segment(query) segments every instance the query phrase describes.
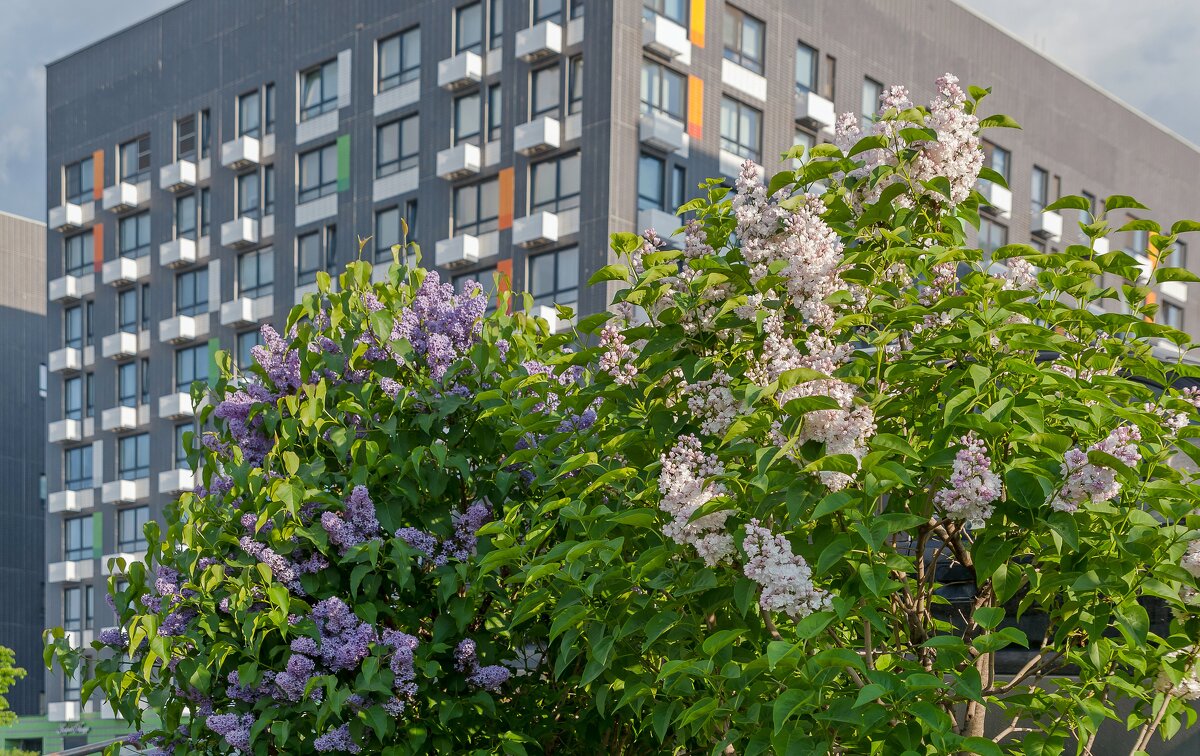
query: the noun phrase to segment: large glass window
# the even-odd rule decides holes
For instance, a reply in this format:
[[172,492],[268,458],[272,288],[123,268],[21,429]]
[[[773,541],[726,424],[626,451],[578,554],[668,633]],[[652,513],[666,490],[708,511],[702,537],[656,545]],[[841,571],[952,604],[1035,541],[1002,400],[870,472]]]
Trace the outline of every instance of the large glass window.
[[64,485],[67,490],[83,490],[93,487],[92,462],[92,445],[88,445],[64,450]]
[[503,103],[501,85],[497,83],[489,86],[487,90],[487,140],[493,143],[501,138],[503,126]]
[[570,154],[537,163],[531,166],[531,212],[543,211],[556,212],[579,206],[580,184],[580,152],[575,152]]
[[686,169],[684,165],[674,165],[670,171],[669,196],[669,202],[667,210],[672,213],[687,200]]
[[244,371],[249,369],[254,365],[253,351],[253,347],[262,345],[263,341],[261,331],[256,330],[239,333],[237,336],[237,364],[238,368]]
[[64,318],[64,346],[70,348],[81,348],[83,345],[83,310],[79,305],[65,308],[63,312]]
[[1187,244],[1177,241],[1174,246],[1166,255],[1162,260],[1160,264],[1161,267],[1170,267],[1187,268]]
[[577,55],[570,58],[568,66],[568,114],[574,114],[581,112],[583,99],[583,60],[582,55]]
[[268,247],[244,253],[238,259],[238,288],[239,296],[255,299],[272,294],[274,273],[273,248]]
[[93,524],[92,515],[64,519],[64,560],[75,561],[93,558]]
[[319,271],[323,270],[328,271],[333,269],[336,256],[336,227],[331,225],[323,229],[300,236],[297,241],[297,284],[301,285],[314,282]]
[[1039,214],[1048,203],[1049,183],[1049,175],[1047,171],[1035,165],[1032,170],[1031,179],[1031,212],[1034,214]]
[[124,407],[137,407],[139,390],[137,363],[133,361],[117,365],[118,405]]
[[178,119],[175,124],[175,142],[176,160],[195,160],[197,152],[198,140],[196,115],[192,114]]
[[455,54],[471,51],[479,54],[483,54],[483,18],[482,5],[480,1],[455,8]]
[[92,269],[94,262],[93,234],[90,231],[64,238],[65,271],[66,275],[79,276],[84,275]]
[[536,118],[542,115],[553,113],[559,109],[561,102],[561,70],[559,65],[555,64],[531,72],[531,117]]
[[119,180],[123,182],[137,183],[149,178],[150,164],[150,135],[144,135],[123,144],[119,146]]
[[550,21],[561,24],[562,20],[563,0],[532,0],[533,22],[535,24],[545,21]]
[[416,241],[418,237],[418,199],[414,197],[405,201],[404,206],[404,216],[407,224],[408,230],[406,241],[411,242]]
[[264,129],[266,134],[271,134],[275,132],[276,114],[276,108],[275,87],[274,83],[268,83],[263,87],[264,103]]
[[140,394],[140,402],[143,404],[149,404],[149,359],[144,357],[139,360]]
[[335,109],[337,105],[338,95],[338,80],[337,60],[333,59],[301,73],[301,93],[300,120],[305,121]]
[[407,82],[417,80],[420,75],[420,34],[419,27],[415,27],[379,41],[378,45],[377,72],[377,91],[382,92]]
[[495,178],[482,182],[456,188],[454,192],[454,223],[455,235],[464,234],[478,235],[498,229],[499,209],[498,182]]
[[188,454],[192,447],[188,442],[187,434],[194,434],[194,424],[190,422],[176,425],[174,428],[174,465],[176,469],[181,469],[186,470],[191,468],[188,459]]
[[986,218],[980,217],[979,247],[985,252],[985,260],[990,260],[990,254],[1008,243],[1008,231],[1006,227]]
[[418,115],[414,114],[399,120],[379,126],[377,130],[376,153],[376,177],[382,177],[418,166],[419,153],[419,124]]
[[138,258],[148,255],[150,251],[150,215],[148,211],[138,214],[121,218],[119,222],[119,249],[121,257]]
[[578,260],[578,249],[574,247],[536,255],[529,259],[529,287],[535,304],[548,306],[559,305],[574,307],[578,304],[579,273]]
[[392,261],[391,246],[401,244],[400,207],[391,207],[376,211],[374,241],[376,263],[388,264]]
[[175,238],[197,240],[197,223],[198,217],[195,194],[186,194],[175,198],[174,206],[175,210],[175,224],[174,228]]
[[208,311],[208,295],[209,287],[207,266],[198,269],[178,274],[176,278],[176,313],[180,315],[195,316]]
[[881,99],[883,92],[883,84],[868,77],[864,77],[861,98],[861,115],[864,123],[875,120],[881,106]]
[[1009,151],[987,141],[982,141],[982,147],[984,154],[984,165],[991,168],[1001,175],[1007,185],[1010,181],[1010,160],[1011,156]]
[[118,293],[117,322],[119,331],[127,333],[137,333],[139,329],[139,291],[135,288],[123,290]]
[[643,0],[644,16],[655,14],[665,17],[682,26],[687,26],[687,12],[688,0]]
[[149,509],[147,505],[133,507],[117,511],[118,528],[118,550],[124,553],[135,553],[145,551],[148,546],[144,533],[144,527],[149,521]]
[[273,215],[275,211],[275,169],[274,164],[263,166],[263,215],[268,216]]
[[763,74],[765,26],[762,21],[730,5],[726,5],[724,17],[724,57],[758,74]]
[[210,202],[211,193],[209,188],[205,187],[200,190],[200,205],[199,209],[200,227],[200,236],[208,236],[209,234],[211,217]]
[[92,158],[88,158],[64,167],[64,193],[66,202],[74,204],[81,204],[93,200],[94,184],[94,170]]
[[63,592],[63,629],[69,631],[78,631],[92,629],[94,622],[94,586],[90,585],[67,587]]
[[475,92],[455,98],[453,105],[453,118],[454,144],[467,142],[478,145],[481,126],[481,96],[479,92]]
[[90,346],[94,345],[95,321],[95,304],[94,300],[89,300],[85,302],[84,311],[85,345]]
[[721,149],[747,159],[761,162],[761,122],[762,116],[760,111],[741,102],[728,97],[723,97],[721,105]]
[[643,113],[660,112],[682,122],[685,117],[685,105],[686,77],[679,73],[659,63],[649,60],[643,60],[641,80],[641,109]]
[[207,345],[197,345],[178,349],[175,354],[175,362],[176,390],[180,392],[189,392],[194,381],[207,382],[209,359]]
[[260,192],[259,175],[256,169],[247,173],[237,176],[237,183],[238,217],[258,218],[260,211]]
[[1183,330],[1184,312],[1182,307],[1169,301],[1164,300],[1162,303],[1158,313],[1160,323],[1179,330]]
[[84,417],[94,417],[95,402],[94,399],[94,373],[89,372],[84,374],[84,400],[85,404]]
[[795,77],[797,92],[803,93],[816,91],[818,83],[818,54],[816,50],[803,42],[797,42],[795,69]]
[[261,133],[261,93],[257,89],[242,95],[238,98],[238,135],[258,138]]
[[503,0],[489,0],[489,48],[494,50],[498,49],[502,46],[504,29],[503,6]]
[[336,144],[332,143],[323,147],[301,154],[299,160],[298,202],[302,203],[335,193],[337,189],[337,177],[338,161]]
[[662,159],[651,155],[643,154],[639,156],[637,185],[638,189],[637,204],[639,210],[646,209],[665,209],[665,188],[664,184],[665,164]]
[[81,375],[64,379],[63,390],[64,418],[72,420],[81,420],[83,416],[83,383]]
[[146,283],[141,285],[140,314],[140,322],[142,330],[148,330],[150,323],[150,285]]

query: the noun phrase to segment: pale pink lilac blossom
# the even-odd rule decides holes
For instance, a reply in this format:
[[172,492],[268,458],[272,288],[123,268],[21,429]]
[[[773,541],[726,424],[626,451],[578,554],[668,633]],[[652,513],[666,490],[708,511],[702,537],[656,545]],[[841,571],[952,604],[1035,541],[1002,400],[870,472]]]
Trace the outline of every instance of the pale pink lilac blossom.
[[814,613],[830,607],[830,595],[813,584],[811,569],[802,557],[793,553],[790,542],[785,536],[773,533],[759,524],[758,520],[752,519],[746,527],[746,534],[743,544],[747,559],[743,569],[745,575],[761,587],[759,603],[762,609],[768,612],[784,612],[795,621]]
[[[1056,510],[1075,513],[1081,505],[1090,502],[1100,503],[1114,498],[1120,493],[1120,485],[1115,471],[1110,468],[1089,462],[1087,452],[1075,447],[1066,452],[1061,468],[1065,480],[1061,488],[1051,499],[1050,504]],[[1121,426],[1112,431],[1105,439],[1089,447],[1088,451],[1099,451],[1108,454],[1128,466],[1135,466],[1141,459],[1137,444],[1141,437],[1136,426]]]
[[935,494],[934,502],[943,508],[951,519],[965,521],[973,527],[982,527],[994,511],[994,502],[1000,498],[1002,491],[1002,481],[992,468],[985,444],[972,431],[959,439],[961,447],[956,454],[951,475],[946,486]]
[[720,483],[707,483],[707,478],[724,474],[724,467],[714,455],[704,453],[698,438],[689,434],[681,437],[668,453],[660,456],[662,467],[659,475],[660,509],[670,515],[672,520],[663,526],[663,533],[680,545],[692,545],[708,565],[714,565],[731,557],[734,552],[733,538],[725,531],[725,522],[731,513],[727,510],[716,511],[692,520],[693,514],[701,507],[725,493],[725,489]]
[[605,351],[599,361],[599,369],[613,377],[614,381],[617,385],[630,386],[637,374],[637,369],[630,359],[632,351],[625,341],[624,337],[614,323],[609,323],[601,331],[600,345]]

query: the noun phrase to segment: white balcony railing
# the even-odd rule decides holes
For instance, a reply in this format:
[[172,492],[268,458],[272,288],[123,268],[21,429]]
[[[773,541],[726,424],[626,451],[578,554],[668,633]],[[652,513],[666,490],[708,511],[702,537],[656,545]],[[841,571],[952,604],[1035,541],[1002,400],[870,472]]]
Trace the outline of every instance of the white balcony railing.
[[512,228],[512,242],[516,245],[525,248],[531,248],[541,246],[555,242],[559,239],[559,218],[555,213],[540,211],[527,216],[514,220]]
[[72,419],[62,419],[49,423],[47,434],[47,439],[49,443],[60,443],[81,441],[82,437],[82,424],[80,420]]
[[51,351],[48,356],[48,368],[50,372],[72,372],[79,371],[82,366],[82,349],[71,347],[64,347],[57,350]]
[[483,60],[479,54],[468,51],[440,61],[437,68],[437,78],[439,87],[449,90],[456,90],[477,83],[482,79],[483,71]]
[[192,417],[194,412],[191,396],[187,393],[177,392],[159,397],[158,412],[159,416],[164,418],[177,419]]
[[178,344],[194,341],[202,335],[196,318],[188,315],[177,315],[159,322],[159,337],[160,341]]
[[561,54],[563,47],[563,30],[560,25],[552,21],[543,21],[531,27],[518,31],[516,35],[515,50],[517,57],[525,61],[530,62],[551,56]]
[[61,701],[47,703],[47,720],[51,722],[75,722],[80,720],[80,716],[81,706],[79,701]]
[[159,175],[159,185],[161,189],[173,192],[182,191],[196,186],[198,174],[196,163],[189,160],[178,160],[161,168]]
[[1010,190],[989,181],[980,181],[977,187],[988,204],[981,206],[981,210],[1001,218],[1010,218],[1012,207],[1012,195]]
[[84,275],[65,275],[50,281],[48,285],[48,297],[51,302],[68,302],[77,300],[93,293],[95,284],[95,275],[90,272]]
[[181,267],[195,263],[197,259],[197,243],[190,239],[181,238],[163,242],[160,246],[159,262],[162,266],[172,268]]
[[94,504],[94,498],[92,488],[83,490],[67,490],[50,493],[47,499],[47,511],[52,514],[63,513],[76,513],[90,510]]
[[1043,211],[1041,212],[1034,212],[1031,221],[1031,233],[1035,235],[1053,242],[1061,242],[1063,227],[1063,218],[1059,213],[1052,211]]
[[237,248],[252,246],[259,242],[259,223],[257,219],[246,217],[240,217],[233,220],[223,223],[221,227],[221,242],[223,246]]
[[121,332],[104,336],[101,342],[101,356],[107,359],[125,359],[138,353],[138,337],[136,333]]
[[683,65],[690,65],[691,55],[691,45],[686,28],[658,14],[643,18],[643,47],[656,54],[672,60],[678,59]]
[[437,152],[436,167],[438,177],[448,180],[455,180],[479,173],[481,165],[481,149],[477,146],[466,142]]
[[139,489],[139,482],[145,482],[145,478],[140,481],[130,480],[118,480],[105,482],[101,489],[101,500],[103,504],[124,503],[132,503],[145,496]]
[[71,560],[49,563],[47,569],[47,580],[51,583],[68,583],[89,580],[94,576],[94,563],[92,559],[82,559],[80,560]]
[[185,469],[172,469],[159,472],[158,483],[159,493],[176,494],[193,490],[195,478],[193,471]]
[[555,117],[543,116],[517,126],[514,131],[514,150],[525,155],[533,155],[559,148],[561,144],[561,124]]
[[101,428],[105,431],[118,431],[131,430],[138,427],[138,413],[136,407],[118,406],[103,410],[101,414]]
[[834,128],[836,116],[835,107],[833,102],[810,91],[797,93],[795,104],[795,120],[800,123],[815,130],[830,129]]
[[451,238],[438,241],[435,245],[435,264],[440,267],[453,268],[467,266],[479,260],[479,237],[467,234],[462,234]]
[[133,211],[147,203],[149,199],[149,182],[134,183],[121,181],[112,186],[106,187],[103,192],[102,199],[102,206],[105,210],[118,213]]
[[639,129],[639,141],[648,146],[666,152],[684,152],[689,144],[684,124],[669,115],[655,110],[640,116]]
[[262,155],[261,144],[257,138],[246,136],[242,136],[228,142],[223,143],[221,147],[221,161],[223,166],[236,170],[250,166],[260,164]]

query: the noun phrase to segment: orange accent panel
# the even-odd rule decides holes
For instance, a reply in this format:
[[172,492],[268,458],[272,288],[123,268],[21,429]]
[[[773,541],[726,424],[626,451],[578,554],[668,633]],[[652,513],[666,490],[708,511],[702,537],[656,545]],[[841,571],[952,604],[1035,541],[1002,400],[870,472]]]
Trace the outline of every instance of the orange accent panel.
[[704,84],[702,79],[689,73],[688,79],[687,132],[692,139],[702,139],[703,102]]
[[691,44],[702,49],[705,45],[705,22],[706,0],[691,0],[690,17],[690,28],[689,35]]
[[98,201],[102,199],[104,183],[104,150],[96,150],[93,154],[93,192],[94,200]]
[[511,166],[501,170],[498,175],[499,211],[499,229],[507,229],[512,227],[514,211],[514,170]]
[[[496,268],[499,278],[497,290],[497,303],[505,292],[511,291],[513,260],[511,258],[498,261]],[[506,170],[511,174],[511,168]],[[511,300],[510,302],[509,311],[511,311]],[[510,213],[510,224],[511,222],[511,211]]]
[[[1147,305],[1152,305],[1156,303],[1157,299],[1156,292],[1151,291],[1148,292],[1145,300]],[[1147,316],[1143,318],[1147,322],[1154,322],[1154,317]]]
[[96,223],[93,227],[94,266],[95,273],[101,272],[104,260],[103,241],[104,237],[103,233],[104,227],[102,223]]

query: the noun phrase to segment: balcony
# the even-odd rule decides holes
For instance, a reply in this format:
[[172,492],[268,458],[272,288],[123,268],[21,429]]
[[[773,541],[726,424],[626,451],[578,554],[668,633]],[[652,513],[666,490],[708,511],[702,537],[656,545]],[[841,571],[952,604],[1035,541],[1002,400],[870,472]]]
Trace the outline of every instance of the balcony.
[[656,208],[646,208],[638,211],[637,220],[637,231],[642,232],[649,229],[654,229],[660,238],[666,241],[669,245],[677,247],[681,246],[683,235],[682,231],[675,233],[683,224],[682,219],[677,216]]
[[48,357],[48,368],[50,372],[75,372],[80,370],[82,366],[82,349],[71,347],[65,347],[57,350],[51,351]]
[[221,242],[223,246],[234,248],[242,248],[252,246],[259,242],[259,223],[257,219],[246,217],[240,217],[233,220],[223,223],[221,227]]
[[472,144],[464,143],[437,152],[436,160],[436,171],[438,176],[447,180],[455,180],[479,173],[481,165],[481,152],[479,147]]
[[117,213],[129,212],[137,209],[147,203],[149,199],[149,182],[136,183],[122,181],[104,189],[102,203],[103,209],[109,211]]
[[514,150],[524,155],[531,156],[558,148],[561,143],[561,129],[560,122],[556,119],[548,116],[544,116],[517,126],[514,131]]
[[647,146],[669,153],[673,152],[686,153],[688,145],[688,137],[683,123],[664,113],[652,110],[648,113],[644,113],[640,116],[639,131],[639,141]]
[[188,315],[178,315],[159,322],[159,341],[181,344],[194,341],[201,335],[196,318]]
[[478,261],[479,257],[479,237],[467,234],[463,234],[451,238],[438,241],[435,245],[435,263],[438,267],[453,268],[463,267]]
[[179,192],[196,186],[198,173],[196,163],[189,160],[180,160],[162,167],[159,174],[159,184],[161,189],[173,192]]
[[74,490],[59,491],[49,494],[47,502],[47,511],[52,514],[63,513],[76,513],[90,510],[94,505],[92,489],[78,491]]
[[1060,242],[1063,228],[1063,218],[1059,213],[1052,211],[1034,212],[1031,222],[1031,233],[1044,239],[1054,242]]
[[524,217],[514,220],[512,228],[512,243],[528,249],[556,242],[559,238],[559,218],[555,213],[540,211]]
[[1096,255],[1102,255],[1107,254],[1110,250],[1110,244],[1108,238],[1104,237],[1096,237],[1092,242],[1092,247]]
[[[142,479],[137,481],[131,480],[117,480],[104,483],[101,490],[101,501],[106,504],[119,503],[132,503],[148,495],[148,479]],[[145,491],[139,490],[146,487]]]
[[223,143],[221,147],[221,162],[223,166],[236,170],[261,163],[262,154],[261,145],[258,139],[250,136],[241,136],[231,141]]
[[47,224],[50,230],[63,232],[70,231],[80,228],[94,220],[94,202],[88,202],[83,204],[67,203],[49,209]]
[[190,418],[195,414],[190,394],[183,392],[178,392],[159,397],[158,411],[159,417],[174,419]]
[[795,103],[795,120],[799,123],[815,130],[833,129],[836,119],[835,107],[833,102],[810,91],[797,93]]
[[138,425],[137,407],[118,406],[103,410],[101,414],[101,428],[105,431],[122,431],[135,429]]
[[255,300],[247,297],[241,297],[221,304],[220,311],[220,321],[222,325],[231,326],[243,326],[258,323],[255,304]]
[[95,277],[93,273],[79,276],[75,275],[67,275],[51,280],[48,285],[48,294],[50,302],[67,302],[74,301],[93,293],[94,289]]
[[101,344],[101,356],[108,359],[122,359],[136,355],[138,351],[138,334],[123,331],[103,337]]
[[69,647],[76,650],[90,648],[94,638],[93,630],[70,631],[64,631],[64,639],[67,643]]
[[446,59],[439,61],[437,71],[438,87],[453,91],[478,83],[482,78],[483,60],[477,53],[468,51]]
[[197,243],[191,239],[181,238],[165,242],[160,245],[160,264],[165,267],[176,268],[194,264],[197,260]]
[[1007,219],[1011,217],[1012,201],[1012,195],[1010,190],[989,181],[980,181],[977,187],[988,204],[980,207],[981,211],[998,217]]
[[[118,552],[106,554],[101,558],[101,569],[102,575],[107,576],[117,574],[122,574],[135,562],[141,562],[144,558],[144,553]],[[124,566],[119,562],[113,560],[123,560]]]
[[47,719],[51,722],[76,722],[80,720],[81,705],[79,701],[62,701],[60,702],[51,702],[47,704]]
[[534,312],[535,316],[546,321],[548,325],[548,329],[551,334],[559,333],[562,322],[558,319],[556,307],[542,305],[535,308]]
[[59,443],[80,441],[82,438],[82,424],[80,420],[72,419],[63,419],[49,423],[47,434],[48,443]]
[[158,479],[158,489],[160,493],[174,494],[193,491],[195,477],[193,471],[184,469],[172,469],[160,472]]
[[78,582],[91,579],[94,575],[94,562],[90,559],[55,562],[48,564],[47,581],[51,583],[63,583]]
[[103,264],[101,272],[101,279],[103,284],[119,287],[128,285],[149,275],[149,260],[146,256],[142,258],[119,257],[108,261]]
[[643,18],[642,27],[643,35],[643,47],[649,51],[670,60],[676,60],[685,65],[691,65],[691,45],[686,28],[660,15],[655,14]]
[[544,21],[529,28],[518,31],[516,35],[515,50],[517,57],[528,62],[536,61],[553,55],[561,54],[563,47],[563,30],[560,25],[551,21]]

